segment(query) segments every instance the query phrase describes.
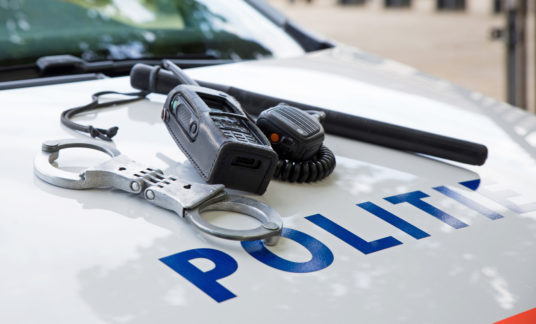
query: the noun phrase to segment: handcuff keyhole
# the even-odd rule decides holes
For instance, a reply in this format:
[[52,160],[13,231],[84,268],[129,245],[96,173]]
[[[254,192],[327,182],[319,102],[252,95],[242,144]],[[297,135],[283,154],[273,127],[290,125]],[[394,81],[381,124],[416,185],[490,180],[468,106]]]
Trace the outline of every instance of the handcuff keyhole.
[[121,167],[117,170],[121,171],[125,171],[127,169],[125,167]]
[[188,185],[184,185],[183,188],[186,189],[190,189],[192,185],[190,184],[186,184]]

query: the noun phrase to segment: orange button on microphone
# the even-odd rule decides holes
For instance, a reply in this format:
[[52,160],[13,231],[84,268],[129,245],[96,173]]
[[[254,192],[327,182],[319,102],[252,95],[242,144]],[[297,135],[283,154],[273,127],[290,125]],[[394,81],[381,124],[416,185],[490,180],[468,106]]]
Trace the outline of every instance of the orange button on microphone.
[[270,136],[271,143],[272,142],[276,143],[279,142],[280,138],[278,134],[277,133],[273,133]]

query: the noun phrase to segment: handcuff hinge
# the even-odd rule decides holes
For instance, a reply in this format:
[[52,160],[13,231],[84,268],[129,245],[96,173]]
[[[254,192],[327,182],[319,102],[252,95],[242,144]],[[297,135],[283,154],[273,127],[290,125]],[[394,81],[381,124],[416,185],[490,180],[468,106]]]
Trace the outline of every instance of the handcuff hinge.
[[144,192],[144,197],[151,203],[160,207],[174,211],[181,217],[185,217],[185,211],[193,209],[210,200],[216,201],[225,199],[226,195],[224,191],[225,187],[222,185],[211,185],[187,182],[170,176],[146,188]]

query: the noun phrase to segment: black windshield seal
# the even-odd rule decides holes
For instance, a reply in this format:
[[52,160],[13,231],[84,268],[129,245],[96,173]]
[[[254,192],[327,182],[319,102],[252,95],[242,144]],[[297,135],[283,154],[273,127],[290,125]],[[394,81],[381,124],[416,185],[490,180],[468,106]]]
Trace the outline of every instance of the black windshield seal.
[[110,77],[127,75],[134,64],[141,63],[151,65],[159,65],[163,59],[168,59],[179,66],[184,69],[242,62],[244,60],[212,59],[198,59],[179,57],[181,58],[171,58],[167,57],[159,58],[152,57],[148,58],[116,60],[86,61],[72,56],[76,61],[65,62],[61,63],[56,66],[39,66],[37,63],[33,64],[24,64],[4,67],[0,67],[0,82],[5,81],[13,81],[54,76],[100,73]]

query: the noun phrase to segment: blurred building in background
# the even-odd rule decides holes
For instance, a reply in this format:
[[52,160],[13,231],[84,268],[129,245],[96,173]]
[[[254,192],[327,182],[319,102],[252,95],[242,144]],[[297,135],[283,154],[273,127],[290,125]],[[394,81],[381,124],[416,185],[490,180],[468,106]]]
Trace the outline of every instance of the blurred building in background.
[[330,39],[354,46],[366,51],[410,65],[422,71],[453,82],[502,101],[507,101],[532,112],[536,111],[535,99],[536,79],[535,53],[536,27],[534,23],[535,1],[531,0],[311,0],[268,0],[294,20]]

